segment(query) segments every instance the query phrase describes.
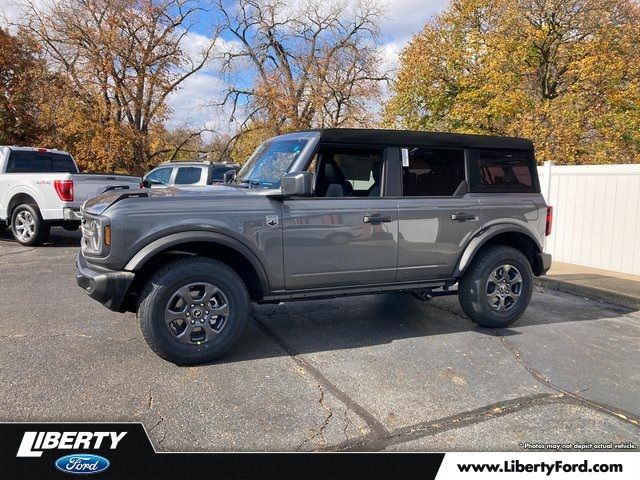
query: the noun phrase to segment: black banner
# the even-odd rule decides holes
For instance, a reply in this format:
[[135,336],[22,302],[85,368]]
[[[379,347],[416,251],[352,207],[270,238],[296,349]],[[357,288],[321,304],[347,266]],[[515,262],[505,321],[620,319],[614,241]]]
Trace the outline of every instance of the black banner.
[[264,480],[309,479],[394,479],[434,479],[445,454],[390,453],[156,453],[141,423],[136,423],[0,423],[0,479],[65,479],[79,477],[114,479],[138,478],[143,479],[172,479],[189,480],[222,478],[226,480],[255,478]]

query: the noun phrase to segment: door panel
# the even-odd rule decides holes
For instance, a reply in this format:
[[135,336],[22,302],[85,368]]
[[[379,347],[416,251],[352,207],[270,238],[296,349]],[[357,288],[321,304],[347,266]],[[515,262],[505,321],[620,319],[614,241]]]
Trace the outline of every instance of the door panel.
[[[334,286],[364,285],[393,282],[396,278],[398,217],[397,199],[387,198],[308,198],[308,199],[285,199],[283,210],[285,280],[287,290],[293,290]],[[365,223],[365,217],[370,217],[371,223]]]
[[[480,211],[478,199],[472,193],[459,198],[444,197],[438,198],[405,197],[399,200],[399,229],[397,281],[424,280],[447,277],[451,275],[467,241],[480,227]],[[466,213],[470,219],[465,219]]]

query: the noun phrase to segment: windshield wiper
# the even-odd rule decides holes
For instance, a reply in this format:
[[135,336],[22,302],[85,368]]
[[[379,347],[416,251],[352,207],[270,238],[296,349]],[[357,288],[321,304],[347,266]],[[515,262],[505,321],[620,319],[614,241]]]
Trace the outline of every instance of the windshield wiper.
[[237,179],[236,182],[238,184],[248,184],[250,189],[251,188],[256,187],[261,185],[262,184],[258,181],[247,179]]

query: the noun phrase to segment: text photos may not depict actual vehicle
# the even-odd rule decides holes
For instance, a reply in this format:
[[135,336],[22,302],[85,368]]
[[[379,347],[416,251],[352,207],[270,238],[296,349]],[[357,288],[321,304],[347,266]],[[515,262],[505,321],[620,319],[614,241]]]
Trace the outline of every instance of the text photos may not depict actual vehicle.
[[204,189],[190,188],[111,192],[87,201],[83,208],[83,247],[77,258],[77,282],[90,296],[114,311],[136,311],[147,343],[160,357],[179,364],[207,363],[225,354],[239,338],[248,320],[251,301],[261,303],[391,291],[412,291],[427,299],[432,295],[457,293],[464,312],[482,327],[505,327],[521,317],[531,298],[534,275],[542,275],[550,268],[551,256],[542,252],[546,235],[550,234],[551,212],[540,192],[532,143],[526,139],[467,135],[381,130],[330,129],[287,134],[268,140],[258,148],[236,176],[235,182]]

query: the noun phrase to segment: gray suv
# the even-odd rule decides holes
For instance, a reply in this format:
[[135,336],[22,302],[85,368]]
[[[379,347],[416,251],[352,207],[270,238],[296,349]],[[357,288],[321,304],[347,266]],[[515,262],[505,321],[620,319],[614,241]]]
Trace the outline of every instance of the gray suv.
[[551,226],[551,211],[541,195],[532,143],[526,139],[468,135],[382,130],[329,129],[288,134],[270,139],[256,149],[232,182],[205,190],[173,187],[158,190],[110,192],[84,203],[82,249],[77,258],[77,283],[93,298],[112,310],[137,312],[144,338],[160,357],[179,364],[207,363],[225,354],[239,338],[248,320],[251,302],[264,303],[383,292],[412,292],[425,300],[438,295],[457,294],[464,312],[477,324],[493,328],[508,326],[523,314],[531,298],[534,275],[542,275],[550,268],[551,256],[542,252]]

